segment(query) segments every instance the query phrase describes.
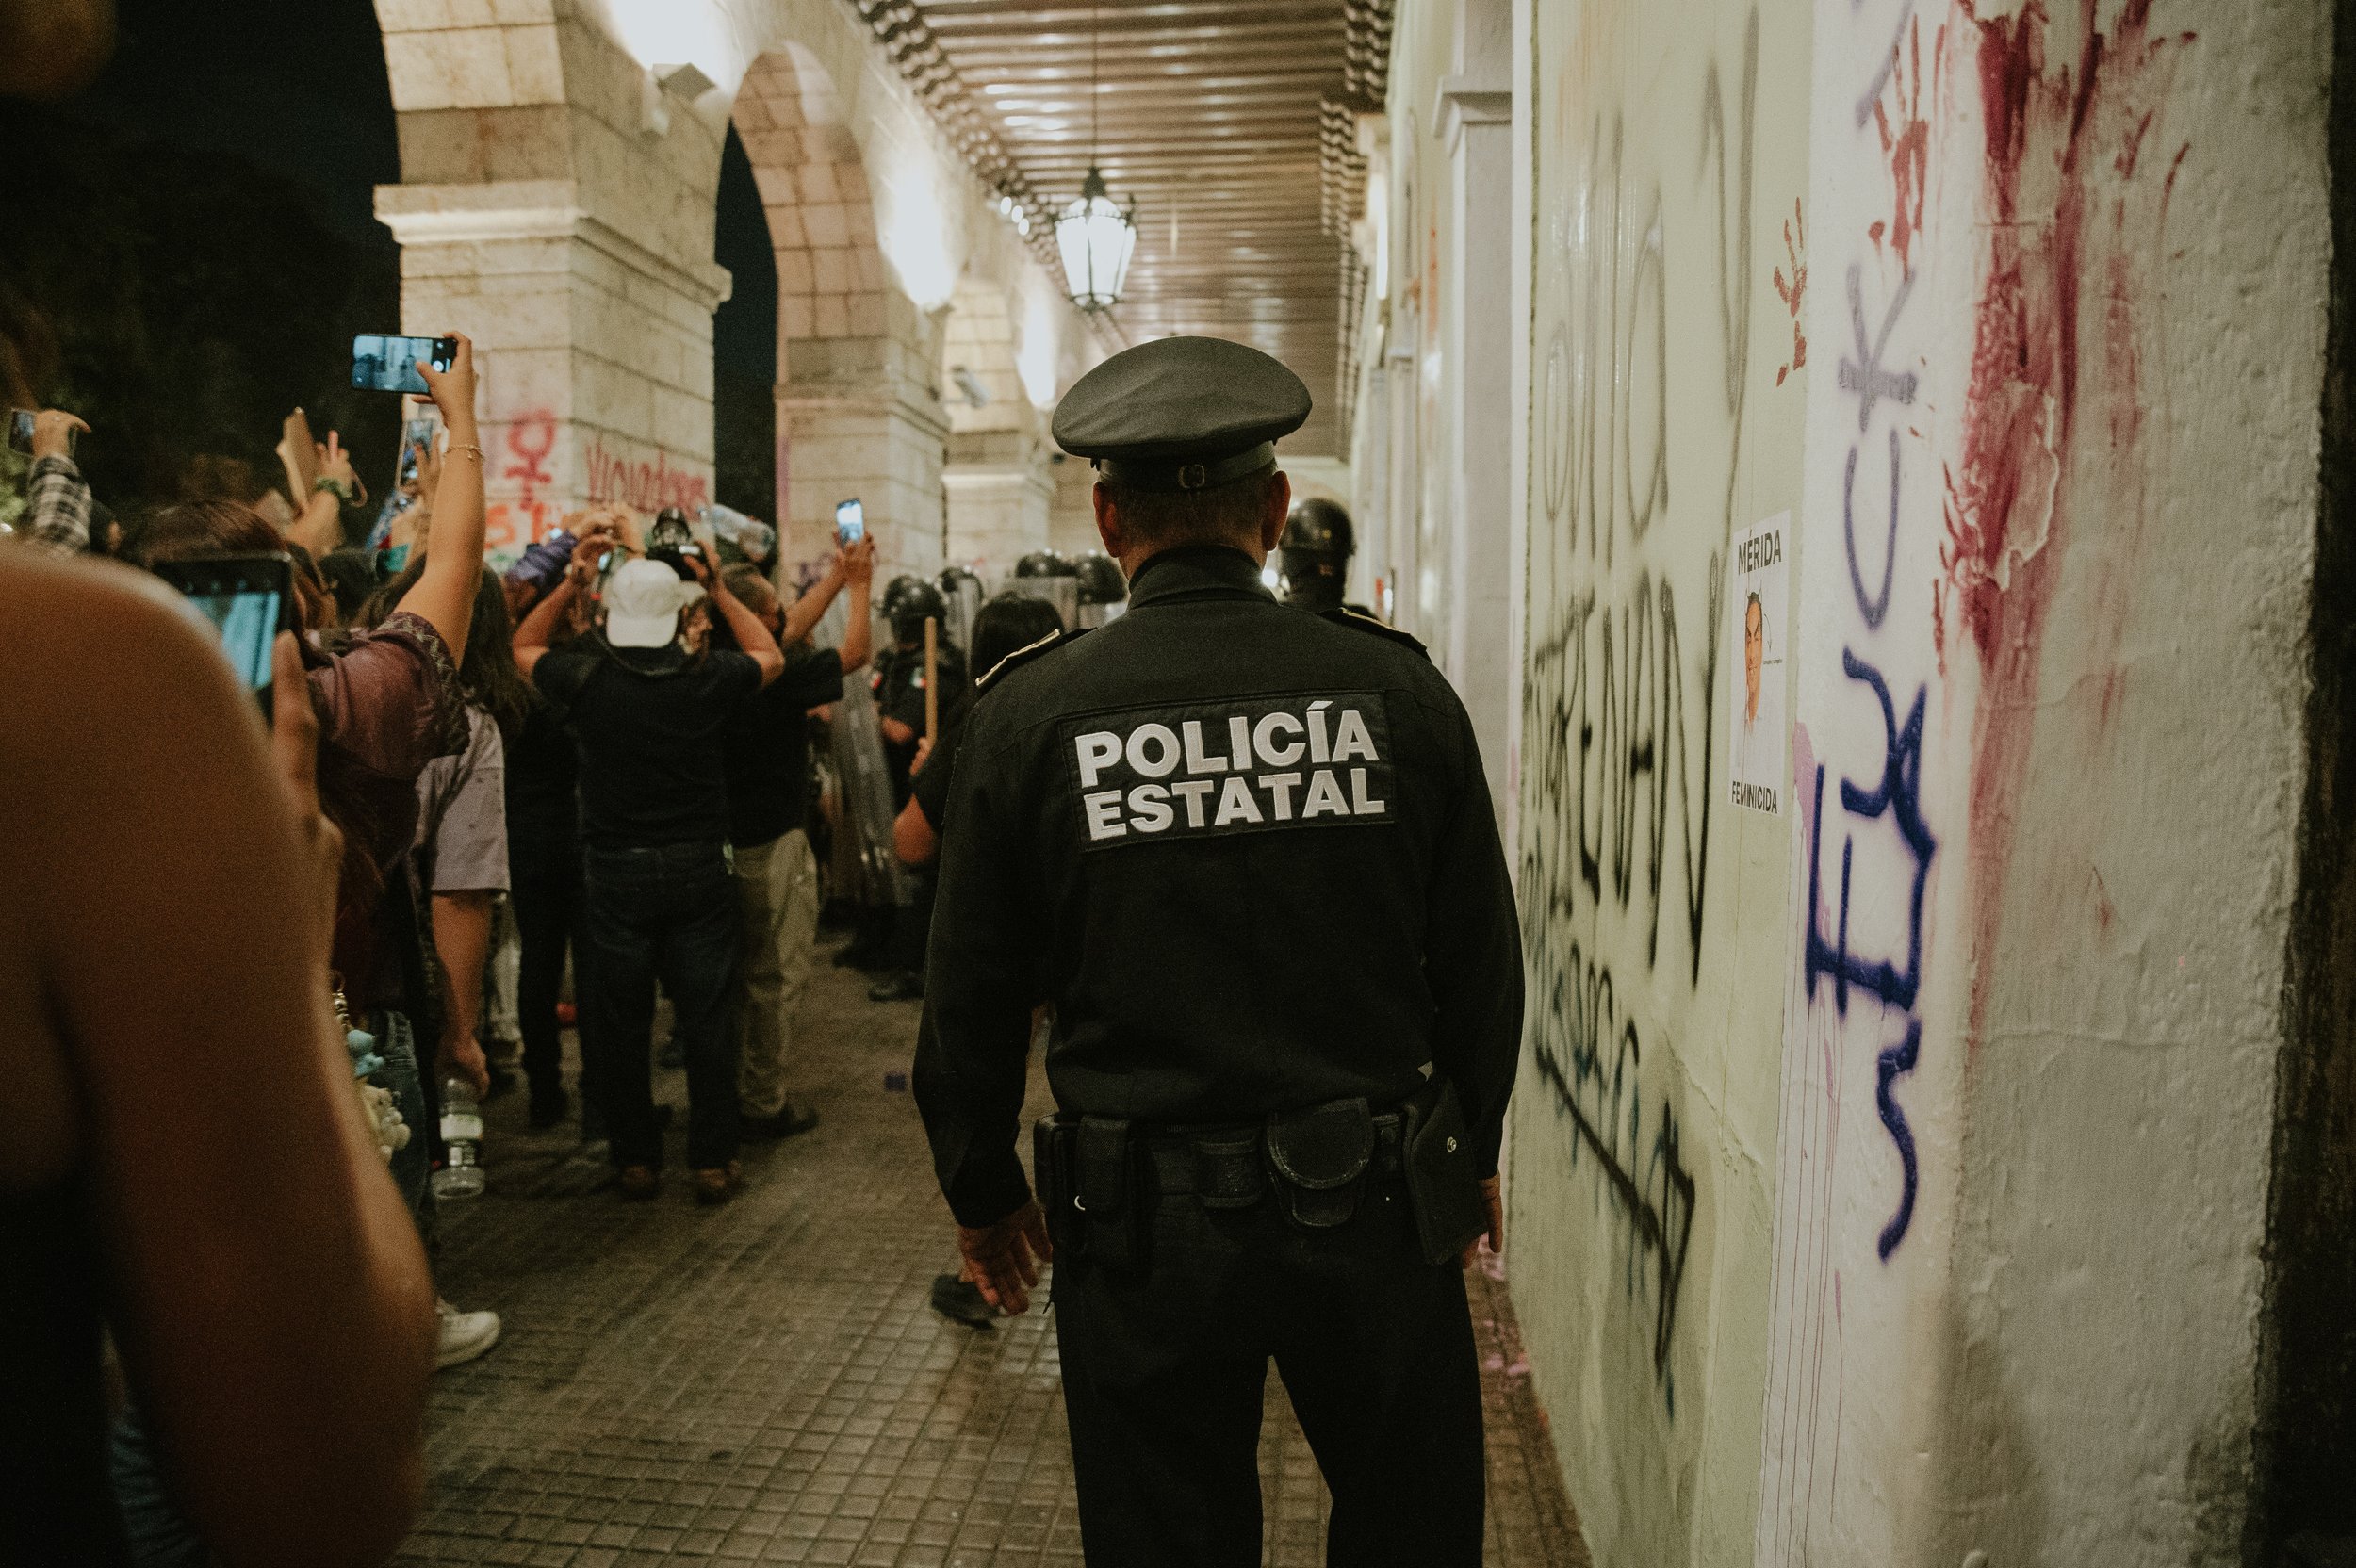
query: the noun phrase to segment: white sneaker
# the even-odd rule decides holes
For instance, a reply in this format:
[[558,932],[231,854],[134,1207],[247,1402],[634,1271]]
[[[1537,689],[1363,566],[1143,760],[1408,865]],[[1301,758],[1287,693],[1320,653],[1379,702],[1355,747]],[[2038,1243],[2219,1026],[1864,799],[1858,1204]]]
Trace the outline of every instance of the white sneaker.
[[477,1359],[494,1347],[500,1337],[501,1320],[495,1311],[462,1312],[437,1297],[439,1332],[436,1367],[443,1370]]

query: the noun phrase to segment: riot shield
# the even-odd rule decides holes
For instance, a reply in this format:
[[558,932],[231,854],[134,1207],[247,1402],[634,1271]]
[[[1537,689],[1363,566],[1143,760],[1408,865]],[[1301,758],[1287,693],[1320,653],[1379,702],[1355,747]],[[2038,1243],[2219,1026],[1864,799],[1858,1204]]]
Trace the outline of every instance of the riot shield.
[[[848,676],[830,730],[842,816],[841,830],[851,840],[859,870],[859,886],[848,890],[870,906],[905,906],[914,899],[914,880],[898,860],[893,845],[893,792],[882,746],[878,717],[864,672]],[[846,602],[839,597],[820,622],[813,636],[820,646],[840,646],[846,623]],[[879,629],[878,644],[889,645],[889,633]]]

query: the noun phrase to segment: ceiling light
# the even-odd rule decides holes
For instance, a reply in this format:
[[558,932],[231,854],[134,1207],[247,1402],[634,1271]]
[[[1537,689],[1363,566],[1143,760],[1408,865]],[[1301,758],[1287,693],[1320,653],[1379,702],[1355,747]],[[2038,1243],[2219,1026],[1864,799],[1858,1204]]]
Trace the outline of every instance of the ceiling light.
[[1055,238],[1066,274],[1067,291],[1077,308],[1090,314],[1111,309],[1120,300],[1137,241],[1134,197],[1125,210],[1112,200],[1097,161],[1097,122],[1100,93],[1098,42],[1101,36],[1101,14],[1092,6],[1090,65],[1090,167],[1079,197],[1064,209],[1055,225]]

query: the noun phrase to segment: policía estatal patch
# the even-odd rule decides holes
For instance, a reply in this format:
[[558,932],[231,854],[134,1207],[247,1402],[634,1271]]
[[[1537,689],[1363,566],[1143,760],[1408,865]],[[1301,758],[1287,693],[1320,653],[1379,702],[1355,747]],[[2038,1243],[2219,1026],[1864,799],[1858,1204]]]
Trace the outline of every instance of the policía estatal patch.
[[1083,850],[1252,832],[1382,825],[1393,820],[1394,759],[1383,699],[1378,693],[1307,693],[1178,707],[1134,709],[1078,717],[1063,725],[1064,746],[1075,792],[1075,818]]

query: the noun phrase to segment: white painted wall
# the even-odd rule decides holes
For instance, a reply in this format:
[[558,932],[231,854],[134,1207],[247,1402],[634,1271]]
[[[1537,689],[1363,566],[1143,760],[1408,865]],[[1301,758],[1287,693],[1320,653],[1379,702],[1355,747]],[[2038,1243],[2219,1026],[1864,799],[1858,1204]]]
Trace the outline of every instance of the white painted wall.
[[[2090,12],[2004,2],[1525,0],[1512,24],[1521,118],[1512,169],[1528,318],[1509,387],[1528,416],[1513,521],[1526,542],[1511,758],[1533,1014],[1510,1136],[1508,1269],[1535,1379],[1596,1561],[1609,1564],[2218,1563],[2239,1560],[2256,1378],[2262,1227],[2301,757],[2302,643],[2315,509],[2324,291],[2328,19],[2315,6],[2099,0]],[[1460,187],[1432,125],[1465,6],[1403,11],[1387,132],[1392,296],[1364,336],[1371,390],[1353,458],[1362,498],[1383,498],[1404,619],[1450,656],[1465,630],[1462,576],[1477,520],[1433,498],[1464,473]],[[1796,548],[1785,677],[1795,743],[1777,817],[1732,805],[1725,734],[1742,651],[1724,596],[1731,536],[1788,509]]]
[[1779,1184],[1777,1282],[1759,1562],[2236,1563],[2252,1421],[2262,1225],[2301,755],[2301,645],[2315,511],[2326,245],[2323,115],[2330,38],[2323,7],[2100,6],[2041,12],[1819,4],[1809,327],[1827,371],[1810,382],[1796,790],[1824,803],[1794,824],[1795,928]]
[[1660,6],[1596,0],[1533,6],[1526,52],[1533,115],[1524,179],[1532,224],[1528,335],[1527,615],[1519,703],[1517,841],[1530,1003],[1527,1053],[1513,1108],[1507,1271],[1572,1497],[1599,1564],[1737,1563],[1750,1554],[1770,1275],[1772,1167],[1781,1031],[1787,824],[1728,803],[1725,707],[1741,689],[1741,647],[1727,635],[1724,587],[1733,535],[1799,503],[1807,368],[1792,367],[1792,326],[1775,288],[1784,225],[1806,188],[1809,12],[1798,0]]

